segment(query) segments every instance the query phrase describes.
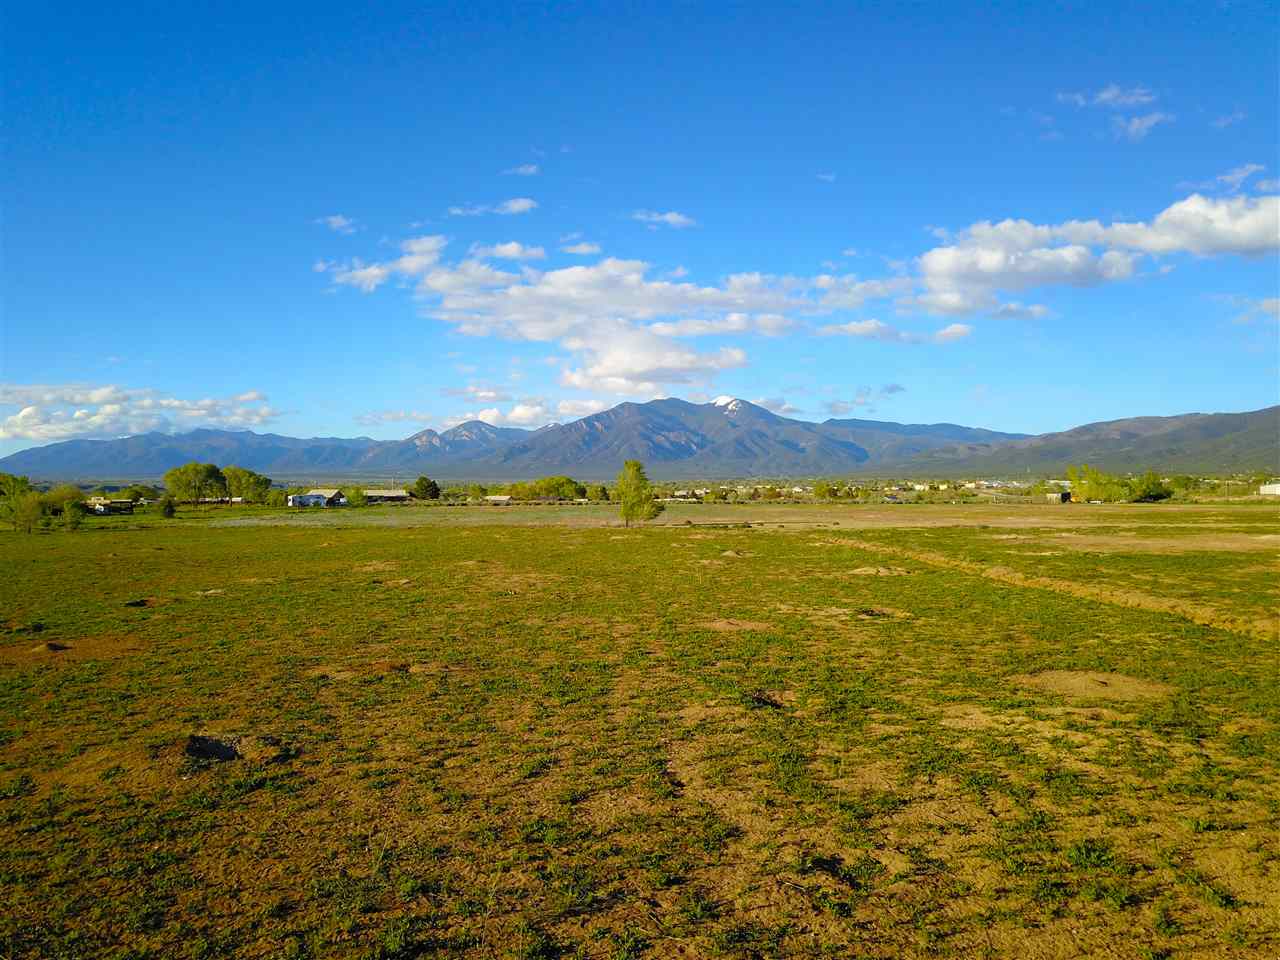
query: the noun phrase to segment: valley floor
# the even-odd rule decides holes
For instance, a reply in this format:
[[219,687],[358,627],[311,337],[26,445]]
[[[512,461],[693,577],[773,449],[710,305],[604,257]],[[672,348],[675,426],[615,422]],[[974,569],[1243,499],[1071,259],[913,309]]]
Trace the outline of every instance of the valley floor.
[[624,530],[605,507],[413,508],[93,519],[79,532],[0,538],[0,956],[25,957],[1248,957],[1280,954],[1280,519],[1272,508],[1188,506],[753,506],[671,506],[655,525]]

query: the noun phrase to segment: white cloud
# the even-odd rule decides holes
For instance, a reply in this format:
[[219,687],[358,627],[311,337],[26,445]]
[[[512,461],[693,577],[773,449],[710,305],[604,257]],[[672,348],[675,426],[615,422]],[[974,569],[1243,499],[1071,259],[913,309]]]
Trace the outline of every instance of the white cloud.
[[350,234],[355,232],[356,228],[356,224],[354,220],[340,214],[336,214],[318,218],[313,222],[326,226],[333,231],[344,234]]
[[1038,225],[1025,220],[979,222],[960,232],[953,243],[927,251],[917,262],[924,292],[904,301],[937,314],[966,314],[978,311],[1000,312],[997,293],[1054,285],[1089,286],[1132,277],[1139,255],[1189,253],[1204,256],[1227,254],[1257,256],[1280,248],[1280,198],[1240,196],[1216,199],[1194,194],[1162,210],[1151,222],[1116,222],[1106,226],[1098,221],[1072,221],[1055,225]]
[[497,407],[492,407],[469,411],[446,418],[444,422],[448,427],[473,420],[480,420],[495,426],[540,427],[557,420],[576,419],[604,410],[608,405],[594,399],[582,400],[562,400],[554,402],[542,397],[525,397],[505,411]]
[[960,323],[953,323],[934,334],[932,339],[936,342],[943,343],[956,341],[968,337],[972,332],[973,328],[968,325]]
[[495,403],[502,402],[512,399],[509,395],[499,388],[481,384],[470,384],[461,388],[442,387],[441,394],[448,396],[465,397],[475,402],[482,403]]
[[470,253],[474,256],[481,258],[488,258],[518,260],[545,259],[546,254],[544,248],[540,246],[527,246],[515,241],[510,241],[489,246],[478,244],[471,246]]
[[1251,323],[1259,319],[1270,321],[1280,321],[1280,298],[1274,297],[1259,299],[1232,296],[1223,299],[1243,308],[1242,312],[1235,318],[1235,322],[1243,324]]
[[400,410],[390,410],[376,411],[360,414],[353,418],[357,423],[368,426],[374,426],[391,423],[409,422],[420,423],[429,423],[436,418],[429,412],[402,409]]
[[0,384],[0,408],[20,408],[15,412],[0,419],[0,439],[26,438],[45,442],[84,437],[109,438],[152,432],[172,433],[201,427],[245,428],[263,425],[281,416],[261,391],[251,390],[225,398],[180,399],[151,388],[124,388],[116,386]]
[[436,235],[406,239],[401,245],[402,256],[392,261],[384,263],[365,264],[358,259],[347,265],[337,266],[330,265],[335,283],[353,286],[366,292],[374,290],[395,273],[410,277],[419,275],[437,263],[447,242],[445,237]]
[[827,325],[819,328],[819,334],[829,336],[840,335],[891,342],[916,344],[932,342],[937,343],[953,342],[968,336],[973,328],[965,324],[953,323],[930,335],[919,334],[901,330],[877,319],[868,319],[840,324]]
[[1145,105],[1154,102],[1157,98],[1149,89],[1139,86],[1124,88],[1112,83],[1091,95],[1084,92],[1061,92],[1057,94],[1057,100],[1062,103],[1073,105],[1077,107],[1094,106],[1119,108]]
[[782,397],[771,397],[769,398],[758,398],[753,401],[755,404],[781,416],[791,416],[803,412],[800,408],[796,407],[789,403]]
[[576,255],[591,255],[601,253],[601,248],[598,244],[591,242],[580,242],[561,247],[563,252]]
[[675,321],[653,323],[648,326],[649,331],[665,336],[699,336],[732,333],[758,332],[770,336],[778,335],[793,326],[793,321],[781,314],[774,313],[750,314],[739,312],[731,312],[720,317],[688,317]]
[[1112,121],[1113,131],[1118,139],[1126,139],[1133,143],[1143,140],[1157,125],[1171,123],[1177,118],[1173,114],[1157,111],[1149,114],[1127,118],[1115,117]]
[[1096,105],[1111,107],[1123,107],[1145,105],[1155,101],[1157,97],[1144,87],[1138,86],[1126,89],[1114,83],[1102,89],[1094,97],[1092,102]]
[[501,215],[510,215],[526,213],[536,209],[538,205],[536,201],[530,198],[515,198],[504,201],[495,208],[495,212]]
[[838,276],[824,274],[814,278],[813,284],[821,293],[818,304],[827,309],[857,309],[870,300],[880,299],[907,291],[912,287],[912,281],[907,277],[867,280],[860,280],[853,274]]
[[489,214],[510,215],[526,213],[538,208],[538,204],[534,199],[521,197],[509,199],[496,205],[457,205],[449,207],[447,211],[449,216],[469,217],[480,216]]
[[1239,191],[1245,181],[1256,173],[1265,172],[1266,166],[1256,163],[1246,163],[1216,177],[1217,182],[1222,184],[1232,191]]
[[561,385],[577,389],[631,395],[655,395],[664,384],[706,384],[717,371],[744,366],[748,357],[740,348],[726,347],[711,353],[699,353],[673,340],[642,329],[616,324],[612,332],[597,328],[584,337],[566,339],[564,346],[582,356],[582,366],[562,371]]
[[1254,187],[1255,190],[1262,193],[1271,193],[1280,191],[1280,179],[1268,179],[1266,180],[1259,180],[1255,182]]
[[1247,118],[1247,113],[1241,109],[1237,109],[1228,114],[1220,116],[1211,121],[1212,126],[1219,129],[1223,129],[1243,121]]
[[678,229],[691,227],[697,224],[696,220],[682,213],[674,211],[663,213],[644,210],[639,210],[632,215],[632,219],[648,224],[653,228],[663,225]]
[[537,176],[540,172],[540,168],[538,164],[534,163],[524,163],[503,171],[503,175],[528,176]]
[[999,305],[989,313],[991,317],[999,319],[1039,319],[1048,315],[1049,311],[1047,307],[1037,304],[1024,304],[1018,301],[1009,301]]

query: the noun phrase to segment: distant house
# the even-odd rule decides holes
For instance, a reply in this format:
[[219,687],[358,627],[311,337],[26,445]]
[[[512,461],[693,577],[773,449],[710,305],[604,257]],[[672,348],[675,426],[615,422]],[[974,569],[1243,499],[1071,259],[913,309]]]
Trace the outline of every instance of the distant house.
[[491,495],[483,497],[486,504],[497,506],[505,506],[510,505],[513,499],[511,495]]
[[403,502],[409,500],[409,494],[407,490],[403,489],[368,489],[364,491],[366,500],[368,504],[390,502]]
[[1058,504],[1071,502],[1071,493],[1068,491],[1058,491],[1045,494],[1046,502]]
[[346,499],[340,489],[313,489],[302,494],[296,494],[288,496],[287,503],[289,507],[332,507],[346,504]]
[[1258,490],[1259,495],[1270,496],[1280,496],[1280,482],[1272,482],[1261,485]]
[[132,514],[134,510],[134,502],[129,499],[112,499],[96,496],[89,499],[86,503],[86,508],[98,515],[117,514]]

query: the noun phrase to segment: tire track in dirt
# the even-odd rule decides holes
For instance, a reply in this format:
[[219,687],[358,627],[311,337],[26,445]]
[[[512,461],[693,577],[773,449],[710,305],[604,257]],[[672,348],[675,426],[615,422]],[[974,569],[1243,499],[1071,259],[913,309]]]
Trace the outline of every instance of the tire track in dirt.
[[1218,608],[1177,599],[1159,597],[1134,591],[1087,584],[1059,578],[1025,574],[1008,567],[964,560],[938,552],[900,547],[851,538],[832,538],[814,542],[851,547],[882,555],[905,559],[961,571],[1014,586],[1035,588],[1095,601],[1179,616],[1195,623],[1275,642],[1280,634],[1280,623],[1273,621],[1259,621],[1231,615]]

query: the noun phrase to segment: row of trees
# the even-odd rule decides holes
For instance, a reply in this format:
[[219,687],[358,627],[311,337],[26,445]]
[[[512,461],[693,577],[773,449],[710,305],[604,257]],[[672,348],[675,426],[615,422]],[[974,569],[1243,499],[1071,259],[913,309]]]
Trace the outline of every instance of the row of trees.
[[195,503],[205,500],[228,498],[239,498],[248,503],[266,503],[272,492],[272,482],[270,478],[247,469],[236,466],[221,468],[211,463],[190,462],[166,472],[163,478],[167,492],[179,501]]
[[77,529],[87,511],[84,492],[74,485],[66,484],[42,492],[34,488],[27,477],[0,473],[0,522],[11,527],[15,532],[32,533],[38,529],[46,529],[58,524],[69,530]]
[[1068,467],[1067,478],[1071,483],[1072,499],[1079,501],[1126,502],[1156,502],[1169,499],[1175,492],[1172,486],[1166,483],[1152,470],[1139,476],[1125,477],[1105,473],[1086,464],[1076,467]]

